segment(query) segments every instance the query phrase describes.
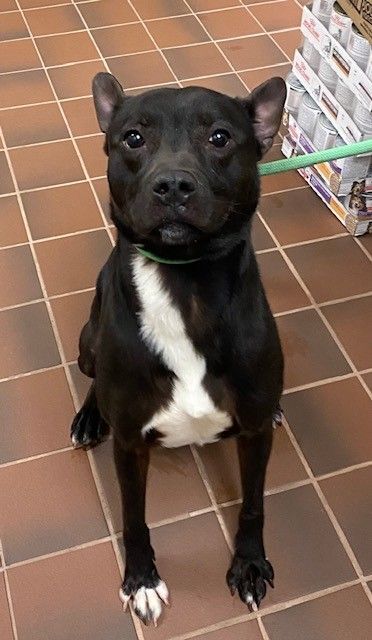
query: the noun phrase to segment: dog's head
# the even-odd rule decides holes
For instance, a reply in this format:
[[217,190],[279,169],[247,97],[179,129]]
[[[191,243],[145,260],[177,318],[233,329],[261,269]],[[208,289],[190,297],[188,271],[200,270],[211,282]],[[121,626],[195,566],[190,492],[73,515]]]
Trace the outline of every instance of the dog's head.
[[129,239],[161,252],[189,256],[216,250],[238,241],[257,206],[259,194],[257,162],[270,147],[279,128],[286,92],[284,80],[277,78],[267,81],[255,90],[245,99],[235,99],[210,90],[197,87],[178,89],[163,88],[150,91],[137,96],[126,96],[117,80],[109,73],[98,73],[93,81],[94,102],[100,128],[106,135],[105,149],[108,156],[108,173],[112,202],[112,215],[117,226]]

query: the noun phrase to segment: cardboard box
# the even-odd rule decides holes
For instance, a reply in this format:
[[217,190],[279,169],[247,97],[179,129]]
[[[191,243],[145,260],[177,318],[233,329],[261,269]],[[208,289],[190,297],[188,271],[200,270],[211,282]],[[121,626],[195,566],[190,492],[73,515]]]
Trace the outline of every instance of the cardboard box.
[[[363,181],[365,175],[349,175],[343,171],[346,158],[342,158],[335,161],[321,163],[313,166],[334,195],[343,196],[349,196],[352,192],[353,186],[356,180]],[[288,114],[287,123],[289,136],[296,144],[298,149],[305,153],[310,153],[319,150],[314,147],[313,143],[304,132],[297,122],[293,115]]]
[[336,39],[331,36],[327,29],[310,10],[306,5],[303,10],[301,25],[301,30],[305,38],[307,38],[324,59],[325,58],[331,67],[343,81],[347,87],[355,93],[357,100],[363,104],[367,109],[372,110],[372,82]]
[[[346,203],[342,201],[335,196],[317,173],[313,167],[306,168],[297,170],[313,190],[321,199],[332,212],[342,223],[352,235],[357,236],[362,235],[368,232],[372,232],[372,211],[364,218],[353,213],[345,207]],[[297,147],[296,142],[291,139],[288,134],[283,140],[282,147],[282,152],[287,158],[297,154]]]
[[348,16],[352,19],[354,23],[363,35],[372,43],[372,4],[371,0],[337,0],[340,5]]
[[345,142],[351,143],[360,141],[363,135],[351,117],[335,98],[333,94],[328,89],[321,81],[316,74],[303,57],[299,50],[296,50],[293,63],[293,72],[317,104],[332,123]]

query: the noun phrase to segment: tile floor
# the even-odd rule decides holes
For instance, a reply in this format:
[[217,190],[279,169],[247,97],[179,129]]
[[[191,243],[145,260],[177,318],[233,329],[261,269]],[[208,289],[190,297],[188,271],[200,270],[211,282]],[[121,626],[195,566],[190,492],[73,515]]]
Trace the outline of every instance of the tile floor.
[[[293,0],[96,0],[83,2],[58,0],[0,0],[0,420],[0,636],[2,640],[94,640],[178,640],[195,637],[205,640],[367,640],[372,626],[372,547],[370,539],[372,468],[372,353],[368,330],[372,325],[372,237],[354,240],[294,173],[264,178],[260,212],[255,219],[254,238],[262,274],[281,335],[286,356],[286,387],[283,403],[289,425],[277,430],[267,482],[266,547],[276,569],[276,589],[269,594],[259,613],[250,614],[238,600],[232,600],[224,584],[240,497],[234,442],[226,441],[198,450],[154,451],[150,474],[148,516],[161,574],[172,589],[172,605],[157,630],[146,628],[122,612],[116,595],[122,569],[119,502],[109,440],[93,452],[71,451],[68,426],[88,387],[76,366],[78,333],[87,316],[96,275],[109,251],[115,234],[108,220],[104,154],[92,106],[90,83],[96,71],[107,69],[116,74],[130,93],[161,84],[173,86],[196,84],[241,96],[267,77],[287,74],[293,49],[299,41],[300,2]],[[280,136],[269,157],[280,158]]]

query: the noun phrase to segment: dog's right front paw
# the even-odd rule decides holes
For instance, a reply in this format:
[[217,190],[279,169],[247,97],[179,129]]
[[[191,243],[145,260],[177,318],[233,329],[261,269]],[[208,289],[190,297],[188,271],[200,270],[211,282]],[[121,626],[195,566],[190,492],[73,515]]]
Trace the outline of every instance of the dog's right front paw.
[[109,432],[109,427],[101,417],[97,409],[92,407],[83,405],[80,411],[76,414],[71,427],[70,437],[74,448],[85,447],[91,447],[102,441]]
[[119,597],[123,604],[124,611],[126,611],[129,602],[132,601],[134,611],[141,621],[146,625],[153,623],[156,628],[157,622],[162,612],[163,604],[169,606],[169,593],[165,582],[160,579],[155,569],[154,575],[150,578],[136,579],[127,575],[119,592]]

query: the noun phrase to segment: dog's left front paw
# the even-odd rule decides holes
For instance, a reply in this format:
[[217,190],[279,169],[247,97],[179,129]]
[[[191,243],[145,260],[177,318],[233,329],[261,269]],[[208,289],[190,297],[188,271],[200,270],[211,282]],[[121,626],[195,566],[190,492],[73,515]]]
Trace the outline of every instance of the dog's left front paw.
[[163,608],[163,604],[169,606],[169,593],[165,582],[158,577],[150,581],[136,581],[127,576],[119,592],[119,596],[125,612],[130,601],[132,601],[134,610],[136,614],[145,625],[152,623],[156,627]]
[[254,559],[245,558],[236,554],[233,559],[232,564],[227,574],[226,579],[232,595],[234,595],[237,590],[242,601],[251,610],[257,609],[266,594],[266,582],[273,588],[274,573],[273,568],[269,561],[263,557]]

